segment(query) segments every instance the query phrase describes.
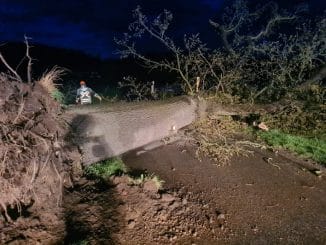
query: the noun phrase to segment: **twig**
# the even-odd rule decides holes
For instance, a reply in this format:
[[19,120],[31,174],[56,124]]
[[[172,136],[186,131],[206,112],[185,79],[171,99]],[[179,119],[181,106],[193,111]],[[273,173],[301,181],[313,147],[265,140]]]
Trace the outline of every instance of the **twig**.
[[3,202],[0,202],[0,205],[3,209],[5,217],[9,223],[12,223],[12,220],[10,216],[8,215],[7,208]]
[[281,169],[282,168],[278,165],[271,162],[269,162],[271,165],[279,169],[280,171]]
[[26,56],[28,60],[27,71],[27,80],[29,84],[32,82],[32,74],[31,76],[32,68],[32,59],[29,52],[30,48],[30,46],[28,42],[28,39],[32,39],[30,38],[25,35],[24,38],[25,38],[26,50]]
[[236,144],[247,145],[247,146],[251,146],[255,148],[266,149],[266,146],[258,143],[256,143],[249,141],[237,141]]
[[269,157],[264,157],[263,160],[268,163],[277,168],[280,170],[281,170],[281,167],[276,164],[272,163],[272,161],[273,159]]
[[2,165],[0,169],[0,176],[2,176],[3,172],[4,171],[6,167],[5,164],[6,158],[8,151],[8,149],[6,149],[6,150],[3,157],[2,164],[0,165]]
[[37,172],[37,165],[35,159],[33,159],[33,174],[32,175],[31,184],[33,184],[35,180]]
[[272,19],[270,19],[265,28],[266,29],[260,30],[262,31],[255,36],[249,36],[250,39],[256,41],[263,37],[267,36],[271,31],[272,28],[276,23],[284,21],[288,21],[292,20],[296,18],[296,16],[276,16]]
[[22,79],[18,74],[7,62],[1,52],[0,53],[0,59],[2,62],[7,68],[15,77],[15,79],[16,79],[21,82],[22,82]]
[[50,157],[52,153],[52,151],[50,151],[47,156],[46,160],[43,165],[41,170],[39,171],[42,172],[43,170],[46,166],[50,159]]
[[17,71],[23,63],[25,61],[26,57],[23,57],[16,67],[15,70]]
[[42,142],[43,140],[45,147],[46,145],[46,151],[49,151],[50,147],[45,139],[37,134],[31,131],[28,132],[34,136],[34,137],[39,138]]
[[58,197],[57,206],[60,206],[60,204],[62,201],[62,191],[63,183],[62,178],[54,162],[52,161],[51,161],[55,171],[59,179],[59,184],[60,182],[59,186],[60,190]]
[[17,121],[22,113],[25,105],[25,101],[23,97],[23,95],[21,96],[22,98],[21,97],[22,103],[21,101],[20,105],[17,116],[16,117],[13,122],[14,125],[15,123],[16,125]]

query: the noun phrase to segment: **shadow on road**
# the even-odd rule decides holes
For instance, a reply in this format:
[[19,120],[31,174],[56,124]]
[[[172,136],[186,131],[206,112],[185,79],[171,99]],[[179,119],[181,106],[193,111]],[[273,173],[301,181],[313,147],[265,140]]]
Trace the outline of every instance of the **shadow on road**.
[[[116,244],[114,234],[119,232],[119,230],[123,228],[118,221],[124,216],[117,211],[120,202],[114,186],[109,180],[93,179],[88,179],[79,173],[79,176],[72,176],[75,180],[72,187],[65,190],[63,201],[66,227],[66,235],[64,240],[64,244]],[[87,133],[89,127],[92,127],[92,117],[88,115],[75,115],[70,121],[71,127],[71,131],[66,135],[65,140],[72,146],[91,144],[91,156],[106,155],[110,149],[105,141],[104,137],[89,137]]]

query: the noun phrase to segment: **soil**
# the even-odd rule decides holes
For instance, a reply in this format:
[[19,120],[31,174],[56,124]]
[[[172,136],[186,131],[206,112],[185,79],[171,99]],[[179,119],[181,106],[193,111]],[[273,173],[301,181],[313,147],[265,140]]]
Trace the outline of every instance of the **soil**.
[[267,150],[253,149],[254,153],[248,157],[236,157],[226,166],[218,167],[208,159],[196,160],[194,148],[187,144],[177,142],[147,151],[140,149],[124,155],[123,159],[134,175],[155,174],[165,181],[162,189],[158,190],[151,180],[140,186],[131,185],[128,177],[123,176],[109,179],[103,182],[89,181],[81,179],[78,186],[65,194],[65,204],[67,228],[66,244],[86,242],[90,244],[326,244],[326,181],[323,168],[286,153],[274,153]]
[[62,191],[65,186],[71,186],[71,177],[74,167],[80,166],[80,154],[77,147],[70,144],[66,137],[69,132],[69,128],[61,118],[62,108],[38,82],[30,84],[20,82],[1,72],[0,77],[0,179],[0,244],[52,244],[60,241],[64,238],[65,222],[62,207]]

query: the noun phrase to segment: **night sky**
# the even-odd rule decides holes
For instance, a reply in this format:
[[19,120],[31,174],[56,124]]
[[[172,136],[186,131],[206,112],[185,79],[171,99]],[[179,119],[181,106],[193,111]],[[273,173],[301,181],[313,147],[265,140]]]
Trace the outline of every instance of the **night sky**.
[[[152,15],[157,15],[164,9],[172,10],[174,17],[174,23],[171,28],[172,35],[181,37],[185,33],[196,33],[200,32],[204,41],[209,42],[208,38],[215,38],[212,29],[208,23],[208,18],[214,18],[223,5],[230,0],[127,0],[112,1],[104,0],[58,0],[54,1],[36,0],[0,0],[0,43],[11,41],[22,41],[24,34],[33,38],[33,42],[56,47],[80,50],[86,53],[103,58],[115,58],[114,52],[116,48],[113,40],[114,36],[118,36],[127,31],[128,25],[132,19],[132,11],[137,5],[141,6],[145,14]],[[309,0],[310,4],[316,9],[325,8],[325,3],[321,0]],[[304,1],[297,0],[283,1],[284,2],[299,3]]]

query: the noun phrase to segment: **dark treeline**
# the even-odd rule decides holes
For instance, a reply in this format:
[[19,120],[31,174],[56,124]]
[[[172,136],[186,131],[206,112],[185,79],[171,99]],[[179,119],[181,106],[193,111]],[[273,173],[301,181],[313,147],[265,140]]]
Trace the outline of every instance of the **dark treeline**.
[[[66,74],[61,82],[63,88],[66,86],[78,86],[80,80],[86,80],[94,89],[101,90],[107,88],[116,88],[118,82],[126,76],[131,76],[136,77],[144,81],[149,81],[156,80],[159,84],[173,82],[174,78],[173,74],[159,72],[157,71],[149,71],[141,66],[138,62],[133,59],[109,59],[105,60],[91,56],[79,51],[53,47],[31,43],[30,53],[33,59],[33,67],[32,74],[35,79],[38,79],[44,71],[49,70],[53,67],[58,66],[67,69]],[[26,63],[27,61],[25,57],[26,47],[23,42],[17,43],[9,42],[0,46],[0,51],[12,67],[16,69],[19,74],[26,80]],[[6,71],[5,67],[1,62],[0,67],[0,71]],[[161,55],[150,54],[150,56],[165,56]]]

